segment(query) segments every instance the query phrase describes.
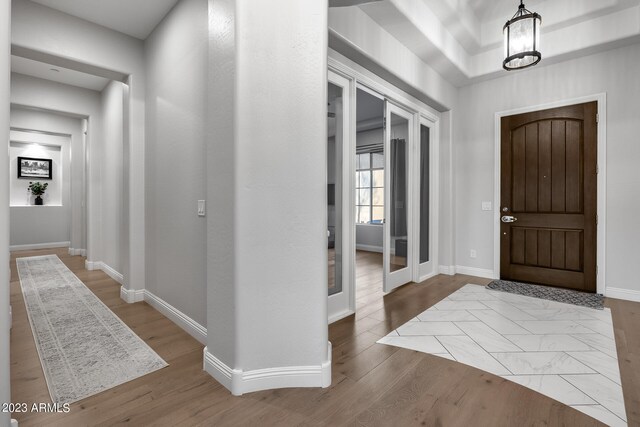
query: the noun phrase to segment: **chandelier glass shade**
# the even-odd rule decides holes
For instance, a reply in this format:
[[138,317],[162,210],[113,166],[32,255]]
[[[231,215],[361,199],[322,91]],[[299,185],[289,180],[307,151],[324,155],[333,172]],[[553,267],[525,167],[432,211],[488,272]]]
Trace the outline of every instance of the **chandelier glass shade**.
[[542,56],[540,52],[540,36],[541,16],[526,9],[522,0],[515,15],[503,26],[504,44],[504,53],[503,68],[507,71],[525,68],[536,64],[541,60]]

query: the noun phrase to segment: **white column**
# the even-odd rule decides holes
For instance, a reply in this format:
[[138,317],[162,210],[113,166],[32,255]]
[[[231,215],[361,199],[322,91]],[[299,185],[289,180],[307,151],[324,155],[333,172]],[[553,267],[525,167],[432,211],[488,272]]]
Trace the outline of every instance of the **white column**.
[[279,0],[275,3],[250,0],[209,0],[209,75],[207,171],[207,262],[208,346],[205,350],[205,369],[235,394],[270,388],[328,386],[330,382],[330,352],[327,334],[326,140],[327,136],[327,1]]
[[[3,136],[0,139],[3,145],[0,158],[0,171],[6,171],[0,174],[0,404],[11,402],[10,387],[10,297],[9,283],[10,279],[9,260],[9,175],[5,172],[9,169],[8,146],[9,137],[10,97],[10,77],[11,1],[3,0],[0,4],[0,132]],[[10,414],[0,411],[0,426],[7,427],[11,424]]]

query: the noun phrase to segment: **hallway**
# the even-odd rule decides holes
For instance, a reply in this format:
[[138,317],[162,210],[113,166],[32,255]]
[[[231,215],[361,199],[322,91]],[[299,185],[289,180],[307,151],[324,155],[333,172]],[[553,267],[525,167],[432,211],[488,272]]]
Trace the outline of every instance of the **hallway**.
[[[421,284],[410,284],[385,297],[375,290],[374,273],[369,269],[372,285],[358,298],[358,313],[329,326],[329,338],[333,345],[333,382],[328,389],[286,389],[252,393],[236,398],[202,370],[202,345],[146,303],[126,304],[119,297],[119,285],[101,271],[84,270],[84,258],[68,255],[61,249],[12,253],[11,301],[14,308],[12,338],[12,390],[14,402],[47,402],[49,397],[32,336],[15,270],[15,257],[55,254],[110,308],[171,366],[71,405],[69,414],[15,414],[21,426],[104,425],[257,425],[344,425],[356,422],[367,425],[405,425],[418,423],[449,425],[515,425],[532,424],[597,425],[596,421],[564,405],[509,381],[471,367],[419,352],[377,344],[377,340],[468,283],[485,284],[487,280],[462,275],[438,276]],[[630,425],[640,422],[638,411],[640,360],[636,357],[640,344],[633,320],[640,311],[640,304],[608,299],[607,304],[612,309],[626,403]],[[375,256],[359,253],[375,265]]]

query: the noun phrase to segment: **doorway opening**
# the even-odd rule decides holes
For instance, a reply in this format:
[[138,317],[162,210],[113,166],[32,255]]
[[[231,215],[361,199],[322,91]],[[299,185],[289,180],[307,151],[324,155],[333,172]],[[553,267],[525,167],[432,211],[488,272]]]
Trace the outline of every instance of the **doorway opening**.
[[597,292],[598,270],[597,265],[599,244],[598,231],[598,186],[598,102],[588,102],[583,104],[567,105],[501,117],[500,156],[500,279],[540,284],[589,292]]
[[356,309],[375,299],[383,298],[383,271],[385,179],[384,124],[385,117],[384,100],[358,87],[356,93],[356,118],[355,203],[356,257],[356,278],[355,282],[356,292]]
[[329,323],[350,315],[366,306],[370,309],[382,302],[385,295],[410,282],[420,282],[437,274],[438,138],[438,115],[427,106],[412,98],[399,93],[390,85],[373,80],[353,69],[333,64],[328,73],[327,214],[328,310]]

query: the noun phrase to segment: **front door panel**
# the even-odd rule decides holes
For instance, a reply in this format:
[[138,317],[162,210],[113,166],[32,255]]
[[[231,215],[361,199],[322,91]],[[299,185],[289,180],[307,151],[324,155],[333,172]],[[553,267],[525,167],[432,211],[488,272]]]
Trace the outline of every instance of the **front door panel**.
[[511,280],[542,284],[592,292],[596,292],[596,190],[597,186],[596,167],[596,119],[597,103],[590,103],[504,117],[501,126],[501,278]]

